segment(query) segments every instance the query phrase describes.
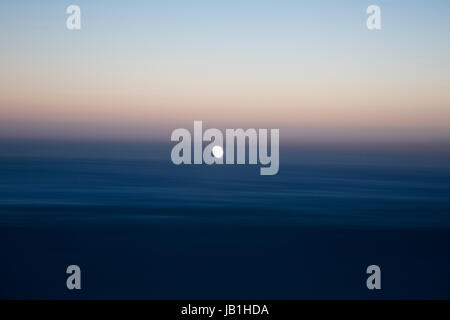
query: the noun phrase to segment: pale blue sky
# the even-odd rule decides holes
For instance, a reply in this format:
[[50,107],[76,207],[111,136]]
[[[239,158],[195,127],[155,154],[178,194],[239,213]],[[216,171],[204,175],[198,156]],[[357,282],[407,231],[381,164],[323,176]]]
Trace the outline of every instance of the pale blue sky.
[[[0,6],[0,37],[2,44],[0,55],[0,135],[60,135],[76,136],[89,128],[99,128],[96,134],[114,137],[154,135],[162,128],[168,129],[192,123],[194,119],[207,121],[213,126],[231,126],[235,125],[281,127],[295,139],[302,128],[313,138],[339,134],[343,137],[352,137],[363,128],[368,136],[384,135],[450,137],[450,1],[296,1],[292,0],[262,1],[230,0],[188,1],[90,1],[1,1]],[[71,4],[80,5],[82,12],[82,31],[68,31],[65,27],[66,7]],[[380,5],[382,12],[382,31],[367,31],[365,9],[372,4]],[[145,128],[136,133],[135,127]]]

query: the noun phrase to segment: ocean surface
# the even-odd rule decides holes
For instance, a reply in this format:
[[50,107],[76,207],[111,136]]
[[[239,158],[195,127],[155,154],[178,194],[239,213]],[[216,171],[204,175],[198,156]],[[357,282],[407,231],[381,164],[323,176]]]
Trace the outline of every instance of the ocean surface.
[[[281,149],[279,174],[275,176],[259,176],[259,165],[188,165],[175,166],[170,161],[170,147],[143,143],[110,145],[54,142],[45,144],[2,142],[0,154],[0,298],[17,299],[29,298],[36,299],[279,299],[450,299],[450,153],[447,148],[382,147],[291,146]],[[80,265],[82,272],[82,290],[66,290],[66,267],[72,264]],[[382,290],[367,290],[366,285],[366,267],[372,264],[380,265]]]

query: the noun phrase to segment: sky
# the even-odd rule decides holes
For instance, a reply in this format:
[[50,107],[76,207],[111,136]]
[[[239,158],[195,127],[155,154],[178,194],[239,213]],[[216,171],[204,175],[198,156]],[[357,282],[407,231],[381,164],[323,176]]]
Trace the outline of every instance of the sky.
[[[450,140],[450,1],[377,1],[335,1],[268,0],[148,1],[30,1],[0,1],[0,139],[125,139],[169,141],[171,130],[181,127],[192,129],[194,120],[202,120],[205,127],[228,128],[280,128],[281,139],[292,141],[375,140]],[[366,28],[366,9],[371,3],[381,7],[382,30],[371,31]],[[71,31],[66,28],[66,9],[71,3],[81,7],[81,30]]]

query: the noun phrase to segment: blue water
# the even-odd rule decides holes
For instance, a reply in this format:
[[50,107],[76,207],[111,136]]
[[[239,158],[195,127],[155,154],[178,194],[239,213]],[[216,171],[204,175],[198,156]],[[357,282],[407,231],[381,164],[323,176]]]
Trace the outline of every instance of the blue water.
[[[450,154],[442,151],[349,148],[345,149],[327,147],[315,148],[289,147],[282,151],[279,175],[259,176],[259,166],[174,166],[164,148],[150,145],[116,146],[109,149],[101,146],[50,146],[39,151],[32,145],[0,154],[0,296],[4,298],[228,298],[332,298],[450,298]],[[65,289],[65,266],[78,263],[83,271],[83,291],[73,292]],[[382,270],[382,291],[367,291],[365,268],[371,264],[379,264]]]

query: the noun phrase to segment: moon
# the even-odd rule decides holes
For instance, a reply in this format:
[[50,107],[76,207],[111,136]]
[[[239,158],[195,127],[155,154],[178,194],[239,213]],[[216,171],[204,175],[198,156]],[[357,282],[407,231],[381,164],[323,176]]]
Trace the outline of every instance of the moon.
[[223,156],[223,148],[217,145],[212,148],[212,152],[215,158],[222,158]]

